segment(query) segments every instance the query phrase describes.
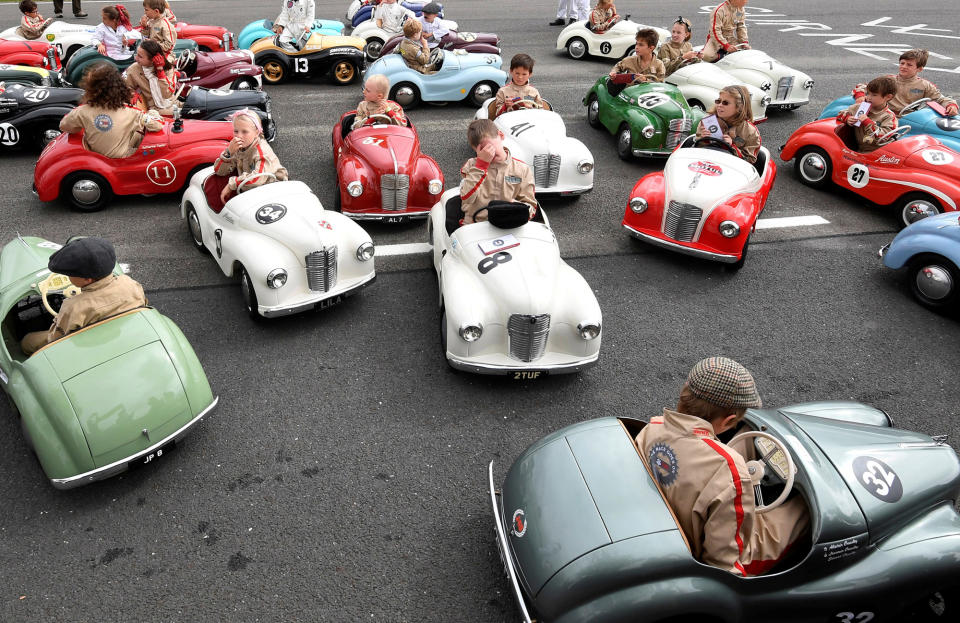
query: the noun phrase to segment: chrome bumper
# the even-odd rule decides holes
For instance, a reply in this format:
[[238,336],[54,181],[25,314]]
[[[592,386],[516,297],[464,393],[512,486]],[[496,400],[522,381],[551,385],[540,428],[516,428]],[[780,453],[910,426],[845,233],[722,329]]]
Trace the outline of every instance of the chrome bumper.
[[69,489],[84,485],[95,481],[102,480],[123,472],[128,469],[128,464],[132,461],[145,456],[155,451],[164,445],[172,441],[176,442],[181,440],[189,431],[193,427],[217,405],[219,400],[218,395],[209,405],[188,423],[172,434],[159,442],[140,452],[105,466],[73,477],[58,479],[51,479],[51,484],[58,489]]
[[724,263],[734,263],[740,260],[736,255],[720,254],[708,251],[688,247],[678,243],[658,238],[639,231],[627,225],[622,225],[630,234],[630,235],[649,244],[687,255]]
[[333,293],[319,300],[313,300],[293,306],[285,306],[270,308],[259,305],[259,313],[266,318],[272,318],[296,314],[302,312],[314,309],[324,309],[340,303],[344,299],[355,294],[360,290],[371,283],[376,280],[376,275],[372,274],[368,279],[346,290]]
[[[458,370],[484,375],[537,374],[544,372],[548,374],[569,374],[581,371],[595,364],[599,357],[599,352],[590,357],[568,364],[562,364],[538,366],[533,363],[523,366],[507,366],[479,363],[448,356],[448,362],[450,366]],[[516,378],[536,378],[536,376],[524,376]]]
[[494,529],[496,542],[514,597],[523,617],[524,623],[533,623],[528,611],[512,560],[509,547],[504,530],[504,526],[498,502],[498,493],[494,484],[493,471],[493,460],[488,467],[488,473],[489,491],[495,525]]
[[354,220],[363,221],[381,221],[402,216],[406,219],[424,219],[430,214],[430,209],[422,211],[410,212],[401,211],[378,213],[357,213],[345,211],[341,211],[342,214]]

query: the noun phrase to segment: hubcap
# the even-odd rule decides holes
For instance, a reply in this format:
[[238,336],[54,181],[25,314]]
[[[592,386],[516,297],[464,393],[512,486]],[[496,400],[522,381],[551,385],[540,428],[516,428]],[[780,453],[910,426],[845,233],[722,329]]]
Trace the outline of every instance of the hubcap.
[[626,129],[620,133],[618,147],[622,153],[629,153],[632,147],[631,142],[631,132]]
[[194,241],[197,246],[202,246],[202,238],[201,229],[197,214],[191,211],[188,222],[191,235]]
[[946,299],[952,291],[954,286],[952,277],[949,271],[943,267],[938,265],[925,266],[916,273],[916,284],[918,291],[925,297],[934,301]]
[[341,62],[336,66],[335,73],[337,80],[344,83],[349,82],[353,79],[354,73],[354,69],[352,64],[348,62]]
[[95,204],[101,198],[101,190],[98,184],[91,180],[79,180],[73,184],[72,191],[72,195],[77,202],[88,205]]
[[599,104],[597,100],[592,100],[589,105],[588,110],[589,122],[594,123],[598,120],[599,110]]
[[252,87],[249,81],[245,80],[242,80],[237,86],[237,90],[250,90]]
[[403,107],[411,105],[414,102],[415,94],[412,87],[407,86],[403,86],[398,88],[395,94],[395,101]]
[[578,59],[584,56],[586,52],[586,48],[585,43],[579,40],[571,42],[568,46],[568,52],[572,58]]
[[366,48],[366,53],[369,58],[373,59],[377,59],[380,55],[383,44],[379,41],[375,40],[367,43]]
[[904,208],[902,214],[903,222],[908,225],[933,215],[939,214],[939,209],[929,201],[923,200],[916,200],[908,203]]
[[804,156],[801,165],[801,172],[804,178],[812,182],[819,182],[826,176],[826,164],[823,158],[820,154],[812,153]]
[[281,79],[283,75],[283,68],[275,61],[271,61],[263,66],[263,71],[266,78],[271,81],[277,81]]
[[489,85],[485,83],[481,83],[474,88],[474,99],[481,103],[486,100],[493,96],[493,91]]

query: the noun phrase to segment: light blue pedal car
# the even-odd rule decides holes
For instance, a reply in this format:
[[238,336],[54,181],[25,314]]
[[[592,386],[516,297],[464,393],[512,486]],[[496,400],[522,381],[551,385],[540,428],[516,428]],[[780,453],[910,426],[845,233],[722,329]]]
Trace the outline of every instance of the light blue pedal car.
[[[273,30],[273,20],[264,19],[249,23],[241,32],[237,40],[237,44],[240,49],[249,49],[255,41],[263,38],[276,36]],[[317,33],[325,35],[341,35],[345,25],[339,21],[332,20],[316,19],[313,24],[312,33]]]
[[885,266],[893,269],[908,268],[908,283],[915,298],[924,306],[937,310],[960,309],[960,212],[954,211],[922,219],[899,232],[892,242],[881,248],[879,253]]
[[476,109],[486,100],[494,96],[499,88],[507,82],[507,75],[501,68],[503,59],[497,54],[469,53],[462,50],[450,51],[438,49],[431,51],[430,62],[436,69],[435,73],[423,74],[409,68],[399,53],[386,54],[367,68],[366,75],[383,74],[388,77],[391,85],[389,98],[399,104],[405,109],[415,106],[421,102],[449,102],[466,100]]
[[[907,136],[927,134],[932,136],[954,151],[960,152],[960,115],[951,116],[943,116],[926,105],[930,98],[923,98],[905,107],[898,118],[898,126],[908,125],[912,127]],[[837,116],[841,112],[854,104],[854,97],[846,96],[837,99],[827,105],[818,118],[823,119]]]

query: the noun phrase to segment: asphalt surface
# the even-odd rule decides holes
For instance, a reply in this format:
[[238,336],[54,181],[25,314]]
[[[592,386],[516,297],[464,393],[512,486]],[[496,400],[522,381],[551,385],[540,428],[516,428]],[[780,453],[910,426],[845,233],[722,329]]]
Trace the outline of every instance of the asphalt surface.
[[[588,127],[580,100],[608,61],[573,61],[555,51],[554,2],[447,1],[447,13],[465,29],[500,33],[505,57],[524,50],[537,60],[533,82],[564,116],[568,133],[586,142],[596,158],[596,189],[578,200],[546,205],[564,257],[594,288],[605,317],[599,365],[579,374],[521,383],[452,372],[440,352],[436,283],[427,255],[377,257],[378,282],[339,307],[259,325],[245,317],[238,286],[190,246],[176,195],[121,199],[99,214],[79,214],[60,204],[42,204],[29,192],[35,154],[3,155],[0,170],[5,195],[0,241],[21,233],[59,241],[79,233],[110,237],[155,306],[181,326],[203,364],[221,405],[173,453],[155,466],[65,493],[49,487],[5,402],[0,413],[0,621],[354,621],[517,621],[494,544],[486,491],[486,464],[493,459],[500,477],[529,443],[566,424],[606,415],[652,416],[673,403],[687,371],[701,357],[723,352],[753,370],[766,406],[822,399],[857,399],[885,409],[901,427],[960,438],[957,380],[960,322],[922,309],[909,296],[902,275],[881,267],[875,252],[896,233],[890,215],[845,193],[812,191],[799,184],[789,163],[782,165],[763,217],[820,215],[828,225],[756,231],[744,270],[734,274],[712,264],[653,249],[629,238],[619,226],[627,196],[637,178],[662,166],[662,160],[618,161],[613,137]],[[960,32],[942,19],[955,8],[944,0],[906,7],[890,0],[849,2],[751,2],[750,42],[817,80],[812,103],[795,112],[775,113],[759,129],[771,152],[848,86],[896,68],[896,49],[927,45],[936,54],[924,74],[948,93],[960,93]],[[269,88],[281,129],[275,150],[294,178],[306,181],[327,205],[335,192],[330,126],[360,99],[360,84],[344,88],[316,81]],[[459,165],[470,156],[464,130],[474,111],[463,103],[410,110],[425,150],[441,164],[449,186],[457,184]],[[199,0],[172,6],[184,22],[223,24],[238,33],[250,20],[274,16],[274,2]],[[690,16],[701,39],[708,19],[693,2],[617,3],[636,21],[666,27],[679,15]],[[378,245],[425,242],[427,228],[422,224],[368,227]],[[319,1],[318,17],[341,19],[347,3]],[[14,23],[16,6],[1,4],[0,24]],[[83,4],[94,15],[100,3]]]

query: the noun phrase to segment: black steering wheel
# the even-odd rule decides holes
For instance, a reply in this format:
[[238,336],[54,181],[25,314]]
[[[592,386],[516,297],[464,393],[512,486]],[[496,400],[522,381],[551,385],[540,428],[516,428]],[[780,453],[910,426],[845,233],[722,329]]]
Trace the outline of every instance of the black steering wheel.
[[700,137],[694,142],[693,147],[711,149],[715,149],[719,151],[725,151],[737,157],[740,157],[735,148],[721,139],[716,138],[712,136],[703,136],[705,137]]
[[439,47],[433,49],[430,53],[428,63],[430,65],[435,69],[433,70],[438,70],[442,66],[443,62],[444,56],[443,50]]

